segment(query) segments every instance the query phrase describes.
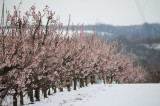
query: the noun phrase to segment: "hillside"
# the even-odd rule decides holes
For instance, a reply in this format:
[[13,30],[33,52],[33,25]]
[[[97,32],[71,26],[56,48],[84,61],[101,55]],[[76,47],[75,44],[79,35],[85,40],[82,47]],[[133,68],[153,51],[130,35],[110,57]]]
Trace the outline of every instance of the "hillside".
[[[137,38],[140,39],[144,39],[148,37],[160,37],[160,24],[151,24],[145,23],[141,25],[122,26],[117,26],[102,24],[97,24],[96,27],[96,31],[99,32],[104,32],[104,30],[107,32],[111,33],[114,36],[124,36],[128,39],[134,39],[132,38],[137,39]],[[85,25],[84,28],[86,30],[94,30],[95,26],[96,25]]]
[[160,84],[97,84],[93,85],[89,85],[88,87],[81,88],[76,91],[67,92],[69,91],[60,92],[56,94],[51,95],[47,98],[44,99],[41,95],[42,99],[39,103],[38,101],[33,104],[29,104],[28,105],[29,101],[27,97],[25,97],[25,106],[159,106],[160,104],[160,102],[158,98],[160,98],[160,94],[159,90],[160,88]]

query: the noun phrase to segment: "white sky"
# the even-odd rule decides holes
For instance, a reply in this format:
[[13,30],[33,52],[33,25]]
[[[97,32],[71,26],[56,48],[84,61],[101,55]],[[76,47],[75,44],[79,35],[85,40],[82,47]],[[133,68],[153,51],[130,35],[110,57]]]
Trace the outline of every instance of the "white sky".
[[[27,10],[35,3],[36,3],[37,10],[41,10],[42,11],[46,4],[47,5],[52,9],[52,10],[56,12],[56,16],[60,16],[61,21],[66,25],[68,21],[69,14],[71,14],[71,22],[75,24],[80,23],[80,24],[84,23],[85,25],[88,24],[102,23],[116,25],[130,25],[141,24],[145,22],[152,23],[160,23],[160,0],[23,0],[23,2],[20,8],[21,11],[23,12]],[[19,6],[18,5],[18,4],[20,0],[5,0],[5,8],[7,8],[7,10],[13,11],[13,5]],[[0,9],[2,6],[2,0],[0,0],[1,6],[0,4]],[[1,10],[0,13],[1,15]]]

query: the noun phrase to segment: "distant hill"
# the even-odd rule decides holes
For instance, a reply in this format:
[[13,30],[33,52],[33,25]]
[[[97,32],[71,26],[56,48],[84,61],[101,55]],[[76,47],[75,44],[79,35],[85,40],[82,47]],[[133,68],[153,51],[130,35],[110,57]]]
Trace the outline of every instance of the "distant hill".
[[[102,36],[106,38],[109,34],[109,38],[112,40],[115,40],[123,44],[125,48],[126,54],[130,55],[131,50],[135,57],[136,57],[136,61],[141,63],[145,68],[147,71],[149,66],[153,66],[153,70],[156,72],[160,72],[160,68],[159,64],[160,58],[160,24],[153,24],[145,23],[141,25],[122,26],[117,26],[102,24],[97,24],[96,27],[96,31],[97,35]],[[95,30],[95,25],[84,25],[84,32],[93,33],[91,32]],[[83,28],[81,27],[83,26],[79,26],[79,29]],[[105,31],[105,36],[103,36],[104,34]]]
[[[105,33],[107,34],[104,36],[108,36],[106,35],[109,34],[113,36],[111,37],[124,36],[128,39],[145,39],[149,37],[160,37],[160,24],[156,23],[151,24],[147,23],[145,23],[141,25],[137,25],[123,26],[116,26],[104,24],[97,24],[96,27],[96,32],[98,33],[103,32],[105,31],[110,33]],[[95,27],[95,25],[84,25],[84,30],[90,30],[94,31]],[[80,26],[79,29],[83,27],[81,26]],[[65,27],[66,29],[66,26]]]

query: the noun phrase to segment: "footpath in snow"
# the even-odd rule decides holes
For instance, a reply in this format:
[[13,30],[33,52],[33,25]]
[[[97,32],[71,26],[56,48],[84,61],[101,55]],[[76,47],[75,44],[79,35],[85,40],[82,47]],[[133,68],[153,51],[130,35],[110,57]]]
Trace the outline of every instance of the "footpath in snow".
[[82,88],[75,91],[73,90],[69,92],[65,90],[64,92],[59,92],[48,97],[49,98],[43,99],[39,102],[35,102],[35,104],[31,104],[28,106],[160,106],[160,84],[96,84],[94,85],[90,85],[87,87]]

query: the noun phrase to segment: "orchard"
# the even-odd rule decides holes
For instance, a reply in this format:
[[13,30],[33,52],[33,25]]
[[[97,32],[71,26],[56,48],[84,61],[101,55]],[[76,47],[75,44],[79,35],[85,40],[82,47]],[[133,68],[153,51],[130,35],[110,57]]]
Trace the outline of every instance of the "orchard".
[[[72,83],[74,84],[73,89],[76,90],[77,88],[77,81],[81,82],[80,83],[80,87],[87,86],[88,83],[95,84],[97,79],[101,79],[105,83],[110,83],[114,80],[118,83],[141,83],[146,81],[146,76],[147,74],[143,68],[139,65],[134,65],[134,57],[129,57],[124,54],[124,47],[116,42],[117,41],[112,42],[108,39],[105,40],[101,37],[96,35],[96,33],[93,34],[85,33],[83,28],[78,32],[79,26],[70,25],[70,18],[69,16],[68,26],[65,30],[63,25],[55,15],[55,12],[49,10],[48,6],[44,7],[43,13],[36,11],[33,5],[30,10],[26,12],[24,16],[21,16],[21,12],[14,6],[14,14],[7,13],[7,17],[5,21],[1,22],[0,35],[0,105],[5,99],[5,97],[10,95],[13,96],[13,106],[17,106],[17,97],[20,97],[20,104],[23,105],[24,104],[23,97],[27,94],[29,97],[31,102],[35,102],[34,97],[36,98],[36,102],[40,100],[40,90],[42,90],[44,97],[47,98],[47,96],[51,94],[50,91],[51,87],[56,94],[56,88],[58,88],[61,92],[65,86],[69,92],[71,89]],[[47,20],[45,25],[41,24],[43,19]]]

